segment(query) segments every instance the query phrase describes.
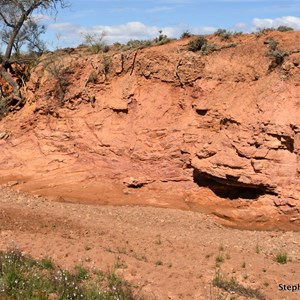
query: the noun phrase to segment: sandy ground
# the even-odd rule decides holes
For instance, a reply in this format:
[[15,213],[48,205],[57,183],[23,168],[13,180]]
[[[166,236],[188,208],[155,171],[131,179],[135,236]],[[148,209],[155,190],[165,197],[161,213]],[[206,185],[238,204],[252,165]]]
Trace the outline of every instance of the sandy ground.
[[[217,299],[221,292],[211,286],[217,271],[216,258],[219,254],[225,259],[220,264],[219,270],[222,275],[235,278],[246,287],[257,288],[265,295],[266,299],[300,299],[300,292],[279,292],[279,284],[298,284],[300,276],[300,254],[299,250],[300,232],[244,231],[222,227],[210,216],[196,212],[149,207],[129,206],[102,206],[50,201],[41,197],[33,196],[4,188],[0,190],[0,225],[1,231],[0,248],[18,247],[25,253],[37,258],[50,257],[59,265],[71,269],[76,265],[81,264],[91,268],[95,267],[105,271],[115,267],[117,273],[133,284],[136,292],[148,299]],[[279,251],[286,251],[289,259],[287,264],[280,265],[273,259]],[[237,294],[227,295],[227,300],[234,296],[238,299],[246,299]]]

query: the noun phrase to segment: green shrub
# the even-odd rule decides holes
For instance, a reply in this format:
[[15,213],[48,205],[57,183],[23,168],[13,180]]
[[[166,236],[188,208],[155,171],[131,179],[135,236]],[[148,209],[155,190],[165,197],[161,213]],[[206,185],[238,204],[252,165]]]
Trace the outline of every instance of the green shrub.
[[268,52],[268,56],[272,59],[272,63],[273,67],[280,66],[283,64],[284,60],[284,58],[290,54],[289,51],[285,51],[273,50],[275,51],[270,51]]
[[243,33],[241,32],[235,32],[229,31],[225,29],[218,29],[214,34],[222,38],[222,40],[227,40],[233,36],[240,35]]
[[267,33],[271,31],[273,31],[276,29],[272,28],[258,28],[257,31],[256,35],[257,34],[258,35],[262,35]]
[[84,40],[83,45],[87,46],[92,53],[108,52],[110,47],[105,44],[103,39],[104,39],[105,34],[102,32],[101,34],[93,33],[86,33],[82,34]]
[[168,35],[166,35],[162,34],[162,33],[161,29],[159,32],[159,36],[158,37],[154,39],[154,43],[157,45],[162,45],[170,42],[172,40],[166,36]]
[[194,52],[199,51],[201,50],[203,46],[207,45],[208,41],[207,40],[204,36],[200,36],[192,40],[188,43],[188,49],[189,51],[193,51]]
[[126,45],[123,45],[119,46],[120,50],[128,50],[138,48],[142,49],[143,48],[150,47],[152,43],[150,40],[129,40]]
[[206,55],[207,55],[215,51],[221,50],[220,49],[220,47],[215,44],[211,43],[206,43],[208,44],[204,44],[201,48],[201,52]]
[[278,43],[277,41],[272,38],[267,38],[264,42],[264,44],[268,44],[269,45],[269,49],[272,51],[275,51],[277,49]]
[[187,30],[185,31],[181,34],[180,39],[184,39],[189,38],[192,36],[190,32]]
[[294,29],[292,27],[284,26],[280,26],[275,30],[282,32],[293,31]]

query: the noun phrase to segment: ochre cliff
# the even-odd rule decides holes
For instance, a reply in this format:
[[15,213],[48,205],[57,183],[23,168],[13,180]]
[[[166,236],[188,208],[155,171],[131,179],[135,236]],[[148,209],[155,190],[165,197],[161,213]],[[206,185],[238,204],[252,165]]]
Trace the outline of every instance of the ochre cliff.
[[[23,92],[28,99],[26,105],[16,113],[7,115],[0,123],[1,138],[0,177],[3,184],[14,185],[20,189],[53,197],[60,201],[79,201],[103,204],[107,203],[120,205],[133,204],[162,206],[211,212],[221,219],[224,224],[246,228],[283,228],[298,229],[300,220],[300,41],[300,31],[286,33],[268,32],[259,36],[252,34],[233,37],[231,41],[222,41],[218,36],[208,36],[209,42],[226,47],[208,54],[187,50],[188,39],[160,46],[119,52],[112,50],[103,54],[90,54],[83,48],[62,50],[44,55],[32,73],[31,78]],[[278,54],[285,51],[289,54],[279,63],[268,54],[270,38],[278,42]]]

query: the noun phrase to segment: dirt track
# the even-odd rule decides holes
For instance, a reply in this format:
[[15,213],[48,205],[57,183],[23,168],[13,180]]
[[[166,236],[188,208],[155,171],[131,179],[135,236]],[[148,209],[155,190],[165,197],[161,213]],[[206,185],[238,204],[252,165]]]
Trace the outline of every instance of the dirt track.
[[[118,267],[117,273],[134,284],[138,292],[148,299],[216,299],[217,289],[211,289],[211,283],[216,273],[216,255],[224,256],[224,262],[220,264],[221,273],[229,277],[234,276],[244,286],[260,289],[267,299],[299,299],[299,292],[278,292],[278,283],[297,284],[300,277],[300,255],[299,251],[300,233],[286,232],[241,231],[223,227],[215,222],[212,217],[195,212],[147,207],[129,206],[119,207],[86,205],[70,203],[53,202],[40,197],[35,197],[3,188],[0,192],[0,219],[1,233],[0,248],[4,249],[14,246],[18,247],[24,252],[38,258],[48,256],[64,267],[71,268],[78,264],[108,270],[114,266]],[[287,251],[290,261],[282,266],[274,261],[274,257],[279,250]],[[236,295],[238,299],[245,299]]]

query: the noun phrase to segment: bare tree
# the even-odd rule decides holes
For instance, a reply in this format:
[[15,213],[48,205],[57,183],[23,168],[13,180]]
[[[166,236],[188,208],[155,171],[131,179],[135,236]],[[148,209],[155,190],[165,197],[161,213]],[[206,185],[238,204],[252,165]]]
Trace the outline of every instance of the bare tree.
[[[40,38],[41,34],[45,33],[45,26],[37,23],[33,18],[29,18],[24,24],[18,35],[17,35],[13,44],[13,49],[15,56],[19,56],[22,48],[26,45],[29,52],[35,52],[42,53],[46,48],[45,44]],[[3,43],[7,45],[9,44],[11,31],[9,28],[3,28],[1,35],[1,39]]]
[[52,12],[56,13],[58,5],[63,8],[67,6],[67,0],[0,0],[0,23],[3,27],[2,32],[2,40],[6,45],[5,51],[2,57],[2,62],[0,72],[2,76],[13,89],[13,93],[11,96],[11,102],[16,101],[18,106],[23,100],[20,94],[20,87],[16,81],[12,77],[9,73],[14,73],[12,64],[15,63],[12,59],[12,55],[19,52],[21,47],[27,42],[28,46],[32,49],[38,49],[41,45],[39,38],[40,34],[45,30],[45,28],[37,24],[32,17],[33,12],[44,12],[48,13]]

